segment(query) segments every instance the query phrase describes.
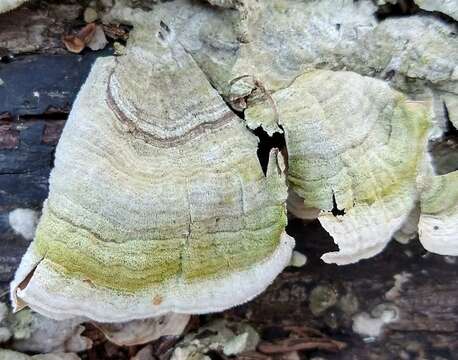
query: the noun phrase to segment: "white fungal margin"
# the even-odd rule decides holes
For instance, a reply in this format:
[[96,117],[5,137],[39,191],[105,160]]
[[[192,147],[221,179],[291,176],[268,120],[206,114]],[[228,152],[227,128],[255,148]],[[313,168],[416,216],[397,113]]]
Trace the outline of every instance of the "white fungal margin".
[[[180,279],[167,282],[134,294],[116,293],[109,289],[98,287],[77,278],[65,277],[53,270],[48,261],[37,254],[32,244],[27,251],[11,285],[11,299],[15,312],[25,305],[46,316],[59,320],[79,316],[86,317],[99,322],[118,322],[158,316],[171,312],[187,314],[195,314],[217,312],[242,304],[252,299],[262,292],[290,262],[295,240],[284,232],[278,247],[270,257],[246,270],[228,274],[224,278],[212,279],[190,283]],[[154,299],[162,298],[161,304],[155,304]],[[89,303],[88,298],[92,299]]]

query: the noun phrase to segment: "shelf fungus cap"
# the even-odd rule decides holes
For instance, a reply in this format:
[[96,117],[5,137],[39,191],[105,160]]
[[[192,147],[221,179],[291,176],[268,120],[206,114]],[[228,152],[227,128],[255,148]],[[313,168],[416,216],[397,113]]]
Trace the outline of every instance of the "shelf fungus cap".
[[429,124],[430,104],[409,101],[400,93],[395,91],[382,81],[362,76],[352,72],[318,70],[305,73],[297,78],[291,85],[272,94],[269,100],[254,101],[244,112],[249,126],[266,126],[272,131],[277,123],[284,131],[288,155],[287,179],[290,192],[288,208],[295,216],[308,218],[315,213],[323,226],[330,234],[339,247],[339,251],[324,254],[322,258],[326,263],[349,264],[375,255],[380,252],[407,219],[418,198],[416,179],[426,153]]
[[425,249],[431,252],[444,255],[458,256],[458,170],[444,175],[421,178],[423,185],[426,183],[426,189],[422,192],[420,200],[421,213],[419,223],[419,239]]
[[125,56],[115,59],[111,57],[98,59],[78,95],[56,151],[55,167],[50,178],[50,190],[34,240],[24,256],[11,286],[12,299],[16,309],[26,305],[47,316],[58,319],[81,316],[102,322],[118,322],[157,316],[171,312],[193,314],[220,311],[250,300],[264,290],[290,261],[294,240],[285,233],[286,217],[285,204],[287,193],[280,154],[272,150],[266,175],[257,159],[257,139],[227,106],[192,59],[180,45],[167,25],[162,24],[153,31],[134,30]]

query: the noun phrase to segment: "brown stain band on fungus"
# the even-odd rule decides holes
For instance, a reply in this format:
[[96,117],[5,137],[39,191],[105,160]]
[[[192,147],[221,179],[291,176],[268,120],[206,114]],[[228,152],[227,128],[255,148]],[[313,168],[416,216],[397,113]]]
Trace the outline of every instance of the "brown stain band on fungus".
[[174,136],[163,138],[154,135],[137,127],[133,121],[123,112],[114,99],[110,85],[114,72],[109,75],[109,80],[107,86],[107,98],[106,100],[108,105],[122,125],[124,125],[128,132],[132,134],[135,138],[140,139],[148,143],[156,146],[165,148],[183,144],[190,140],[195,138],[207,131],[211,130],[215,130],[237,120],[237,117],[230,111],[226,112],[225,115],[216,121],[201,123],[184,134],[180,136]]

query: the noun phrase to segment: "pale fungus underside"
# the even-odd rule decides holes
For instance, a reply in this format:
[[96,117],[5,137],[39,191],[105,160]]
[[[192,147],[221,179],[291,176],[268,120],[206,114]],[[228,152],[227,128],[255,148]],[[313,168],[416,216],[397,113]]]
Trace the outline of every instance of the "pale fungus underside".
[[[77,98],[56,151],[55,167],[50,177],[50,190],[34,240],[23,259],[11,287],[16,309],[26,305],[56,319],[78,316],[109,322],[157,316],[168,312],[199,313],[219,311],[249,300],[264,290],[289,262],[295,241],[285,233],[287,198],[289,211],[299,218],[317,218],[338,244],[340,250],[322,255],[325,262],[347,264],[376,255],[408,223],[410,235],[418,225],[419,239],[428,251],[458,256],[458,172],[435,176],[426,147],[433,132],[432,101],[414,101],[385,82],[349,71],[315,70],[309,59],[330,49],[326,43],[311,49],[301,45],[305,13],[299,11],[291,26],[288,11],[291,1],[257,3],[224,1],[210,1],[225,8],[219,12],[182,0],[179,15],[174,17],[176,5],[162,4],[152,12],[128,11],[117,2],[112,13],[125,14],[135,26],[124,56],[98,59]],[[285,138],[286,170],[279,152],[271,150],[266,175],[257,156],[258,138],[249,130],[261,127],[269,134],[282,133]],[[390,32],[380,25],[374,35],[368,31],[378,25],[372,15],[372,4],[351,4],[359,15],[342,29],[364,28],[363,35],[377,40],[377,33]],[[221,25],[217,36],[190,25],[190,34],[175,32],[178,22],[192,22],[194,12]],[[438,80],[429,79],[452,108],[455,90]],[[220,15],[227,11],[240,12],[239,26],[229,31]],[[280,56],[274,57],[269,48],[275,42],[285,43]],[[235,36],[245,40],[236,50],[232,47]],[[316,11],[326,13],[328,1],[323,1]],[[208,58],[197,49],[207,46],[211,47]],[[328,32],[330,45],[341,33]],[[343,59],[356,53],[342,48]],[[297,1],[292,9],[302,9],[308,5]],[[285,30],[292,26],[294,36],[284,37]],[[354,68],[362,73],[368,72],[362,63]],[[198,33],[207,36],[204,40],[191,38]],[[240,119],[229,106],[244,113]],[[325,27],[332,17],[328,14],[321,26]],[[355,40],[350,38],[347,49],[353,49]],[[209,46],[216,36],[219,46]],[[287,57],[295,66],[284,66]],[[411,48],[392,50],[402,54]],[[230,23],[237,17],[231,12]]]

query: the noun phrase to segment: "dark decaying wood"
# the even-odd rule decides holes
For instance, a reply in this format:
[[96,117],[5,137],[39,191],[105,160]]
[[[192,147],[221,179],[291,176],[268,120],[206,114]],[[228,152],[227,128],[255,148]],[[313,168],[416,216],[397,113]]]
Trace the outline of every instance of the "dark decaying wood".
[[26,115],[56,115],[62,112],[68,113],[70,105],[89,71],[96,57],[109,52],[88,52],[83,55],[66,54],[62,55],[35,55],[18,57],[9,63],[0,65],[0,77],[3,83],[0,87],[0,116],[4,118],[11,117],[15,118]]
[[[308,263],[302,269],[290,269],[283,273],[265,293],[251,303],[228,312],[233,318],[249,318],[250,322],[276,328],[281,324],[305,325],[321,331],[332,339],[347,343],[346,348],[334,354],[326,354],[325,359],[452,359],[458,347],[458,296],[457,259],[427,253],[416,240],[408,245],[402,245],[393,241],[382,254],[354,265],[342,266],[324,264],[319,258],[322,253],[333,248],[332,241],[326,232],[315,222],[308,225],[293,219],[288,226],[288,232],[296,238],[299,250],[308,255]],[[399,320],[385,325],[381,336],[375,338],[355,333],[352,329],[354,316],[364,312],[376,315],[378,308],[392,308],[398,312]],[[397,289],[395,278],[400,276],[408,280]]]
[[26,245],[21,237],[14,234],[9,224],[8,213],[15,208],[29,208],[39,210],[47,195],[49,173],[52,166],[55,147],[72,103],[87,74],[96,57],[106,55],[110,50],[98,52],[88,52],[83,55],[38,55],[22,56],[5,63],[0,63],[0,78],[3,83],[0,87],[0,252],[0,281],[6,281],[10,278],[13,265],[17,264]]
[[[394,242],[380,255],[353,265],[339,267],[325,264],[319,258],[321,254],[334,248],[332,240],[316,221],[309,224],[292,219],[287,231],[296,238],[299,250],[308,256],[308,263],[301,269],[288,268],[266,292],[252,302],[221,314],[216,314],[208,317],[225,317],[237,320],[246,320],[261,331],[263,340],[257,353],[246,353],[240,358],[251,359],[267,359],[281,352],[300,350],[304,358],[333,359],[453,359],[458,349],[458,259],[426,253],[416,240],[405,246]],[[81,25],[81,5],[72,1],[71,9],[55,4],[50,8],[35,8],[32,16],[25,22],[21,12],[0,16],[0,44],[2,60],[0,67],[0,192],[0,291],[5,290],[28,243],[9,226],[8,213],[17,208],[40,209],[47,195],[49,171],[52,167],[54,150],[71,105],[95,58],[109,54],[111,49],[97,52],[84,51],[81,55],[65,53],[60,38],[63,33]],[[369,319],[377,317],[380,309],[389,308],[395,312],[398,320],[385,324],[379,337],[361,334],[353,330],[355,316],[365,313]],[[49,29],[45,35],[39,24],[46,25]],[[4,44],[11,44],[14,38],[16,44],[8,49]]]

